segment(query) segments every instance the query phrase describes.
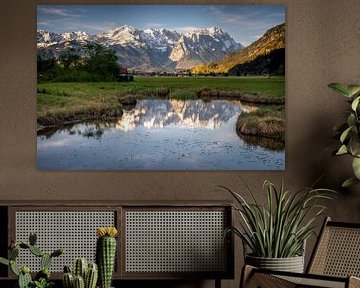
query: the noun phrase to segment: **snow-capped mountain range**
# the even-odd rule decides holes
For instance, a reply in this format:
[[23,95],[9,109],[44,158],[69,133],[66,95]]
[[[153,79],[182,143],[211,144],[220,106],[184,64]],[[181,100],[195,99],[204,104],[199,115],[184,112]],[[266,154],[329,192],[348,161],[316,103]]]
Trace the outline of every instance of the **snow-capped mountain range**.
[[67,54],[72,51],[81,55],[86,55],[83,48],[85,44],[96,43],[115,50],[120,65],[128,68],[145,71],[154,71],[184,69],[188,69],[202,63],[220,60],[226,53],[237,51],[244,47],[235,41],[229,34],[216,27],[194,30],[181,33],[165,29],[154,29],[152,28],[141,30],[125,25],[120,27],[99,33],[95,35],[90,35],[82,31],[58,34],[42,30],[37,30],[37,43],[38,53],[44,57],[59,57],[60,55]]

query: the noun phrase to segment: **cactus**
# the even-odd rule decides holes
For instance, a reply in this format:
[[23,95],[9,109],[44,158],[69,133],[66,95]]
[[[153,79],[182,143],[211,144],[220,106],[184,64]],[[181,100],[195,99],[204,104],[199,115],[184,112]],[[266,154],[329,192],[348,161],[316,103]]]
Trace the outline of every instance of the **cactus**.
[[[51,264],[52,258],[59,256],[63,253],[63,249],[59,249],[50,254],[45,253],[35,246],[37,237],[35,233],[31,233],[29,237],[29,244],[23,242],[17,243],[15,241],[11,241],[8,253],[8,259],[0,257],[0,263],[5,265],[10,266],[11,271],[18,277],[18,284],[19,288],[40,287],[46,287],[43,285],[49,285],[53,282],[50,282],[50,273],[49,268]],[[19,267],[16,262],[20,249],[28,250],[29,252],[38,257],[41,257],[41,264],[40,262],[41,270],[35,275],[35,281],[32,280],[29,267],[25,266]]]
[[96,255],[97,264],[99,269],[99,282],[101,288],[110,288],[111,286],[112,276],[114,269],[116,254],[116,238],[117,232],[116,228],[112,227],[108,227],[106,228],[98,228],[97,233],[99,237],[97,240]]
[[31,246],[28,248],[30,252],[34,255],[38,257],[42,257],[44,253],[37,247],[35,246]]
[[9,260],[2,257],[0,257],[0,263],[6,265],[7,267],[10,263]]
[[40,281],[42,279],[49,280],[51,274],[48,268],[45,268],[41,270],[35,275],[35,280]]
[[86,271],[85,284],[85,288],[95,288],[96,286],[97,281],[98,277],[98,267],[96,263],[89,263],[87,273]]
[[73,288],[74,286],[74,277],[72,273],[66,272],[68,273],[64,273],[63,276],[62,281],[63,279],[63,287],[66,288]]
[[9,263],[11,269],[13,273],[17,276],[19,276],[19,275],[21,271],[19,267],[17,266],[15,261],[13,260],[12,259]]
[[80,276],[84,279],[85,279],[86,273],[88,266],[88,264],[87,259],[83,258],[80,258],[75,261],[74,272],[75,276]]
[[20,248],[25,249],[29,249],[30,245],[29,245],[25,243],[20,243],[19,246]]
[[84,280],[82,276],[75,276],[74,279],[73,284],[74,286],[72,287],[77,288],[85,288],[85,285]]
[[57,257],[64,253],[64,250],[62,249],[59,249],[55,250],[55,251],[51,253],[51,257]]
[[45,253],[41,258],[41,264],[40,262],[41,268],[42,269],[49,269],[52,261],[52,258],[50,254]]
[[74,273],[71,273],[71,270],[69,266],[64,266],[63,280],[63,284],[64,288],[79,288],[76,285],[80,287],[87,288],[95,288],[97,283],[98,273],[97,265],[95,263],[91,263],[87,264],[88,263],[87,259],[83,258],[77,258],[74,264]]
[[9,260],[11,260],[15,261],[19,254],[19,246],[15,246],[15,247],[9,250],[8,253]]
[[70,267],[66,265],[65,267],[64,265],[63,273],[71,273],[71,268]]
[[31,246],[35,246],[37,241],[37,237],[36,233],[32,232],[31,232],[29,236],[29,243]]
[[[28,288],[32,282],[32,280],[31,276],[29,272],[29,268],[27,266],[26,268],[28,269],[22,269],[22,270],[19,275],[18,282],[18,284],[19,288]],[[24,266],[23,268],[25,268]]]

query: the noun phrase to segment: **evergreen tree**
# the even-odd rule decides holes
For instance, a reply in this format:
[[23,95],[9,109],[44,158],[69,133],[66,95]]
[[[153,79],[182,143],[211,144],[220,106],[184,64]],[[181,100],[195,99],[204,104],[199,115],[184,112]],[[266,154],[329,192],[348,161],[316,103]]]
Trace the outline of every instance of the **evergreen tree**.
[[85,64],[85,70],[88,72],[101,75],[107,75],[111,77],[116,77],[120,68],[119,64],[117,62],[117,57],[113,50],[107,49],[98,44],[97,45],[88,46],[89,59],[88,57]]

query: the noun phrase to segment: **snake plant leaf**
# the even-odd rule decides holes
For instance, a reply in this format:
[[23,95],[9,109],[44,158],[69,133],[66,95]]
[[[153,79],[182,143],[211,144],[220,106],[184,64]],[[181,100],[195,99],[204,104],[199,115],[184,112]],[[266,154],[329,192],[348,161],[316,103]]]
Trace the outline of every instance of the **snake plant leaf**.
[[350,131],[352,130],[353,126],[348,127],[346,130],[344,130],[340,137],[341,144],[342,142],[343,144],[346,139]]
[[[251,197],[248,203],[240,194],[235,192],[228,188],[222,187],[225,191],[230,192],[237,202],[234,209],[240,214],[240,228],[232,227],[231,232],[240,237],[245,245],[248,246],[255,256],[276,258],[285,257],[290,257],[301,254],[303,243],[313,232],[314,227],[313,223],[324,211],[323,207],[317,204],[317,200],[327,199],[331,199],[330,194],[335,191],[324,189],[315,189],[311,187],[292,193],[284,190],[283,183],[279,189],[269,181],[265,181],[263,186],[267,196],[267,201],[266,205],[262,205]],[[254,195],[247,185],[245,186],[244,193]],[[310,209],[315,214],[310,217]]]
[[348,91],[348,86],[340,83],[331,83],[327,86],[343,96],[350,98],[351,96],[351,94],[349,90]]
[[352,166],[354,173],[356,177],[356,178],[360,180],[360,158],[354,157],[352,164]]
[[360,183],[360,180],[355,177],[352,177],[343,182],[342,186],[343,188],[347,188],[353,185],[358,184]]
[[352,102],[351,107],[353,111],[356,111],[357,106],[359,105],[360,97],[360,96],[356,97]]
[[340,156],[338,155],[343,155],[348,153],[348,150],[346,145],[342,145],[338,150],[335,155]]

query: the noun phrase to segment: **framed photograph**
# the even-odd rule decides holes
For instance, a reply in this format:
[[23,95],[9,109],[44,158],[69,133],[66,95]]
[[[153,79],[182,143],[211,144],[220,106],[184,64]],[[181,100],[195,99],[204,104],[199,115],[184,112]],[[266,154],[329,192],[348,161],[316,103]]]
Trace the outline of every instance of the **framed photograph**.
[[255,5],[37,5],[37,166],[39,170],[285,170],[285,6],[275,4]]

